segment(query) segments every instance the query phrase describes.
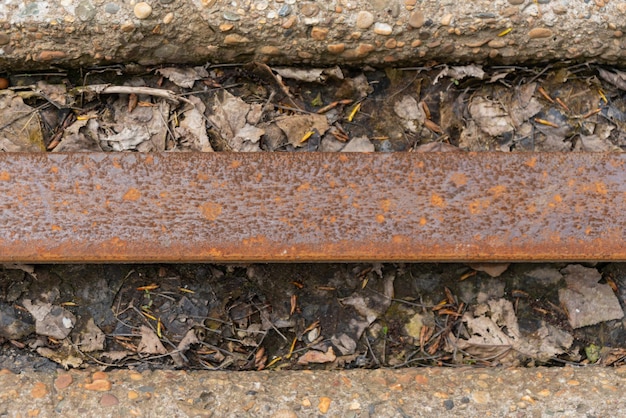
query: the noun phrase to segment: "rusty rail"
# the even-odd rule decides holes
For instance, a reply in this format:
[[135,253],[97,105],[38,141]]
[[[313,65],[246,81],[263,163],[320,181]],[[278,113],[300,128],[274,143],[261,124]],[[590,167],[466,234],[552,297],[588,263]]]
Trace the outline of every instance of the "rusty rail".
[[447,153],[342,154],[278,153],[236,154],[229,153],[189,154],[84,153],[80,154],[0,154],[0,262],[50,262],[341,261],[507,261],[626,260],[626,156],[618,154],[559,154]]

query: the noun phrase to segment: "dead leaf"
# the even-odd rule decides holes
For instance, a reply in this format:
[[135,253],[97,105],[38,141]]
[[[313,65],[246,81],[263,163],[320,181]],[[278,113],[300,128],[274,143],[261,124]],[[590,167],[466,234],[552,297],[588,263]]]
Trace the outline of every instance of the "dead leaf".
[[598,71],[601,78],[608,82],[612,84],[616,87],[621,90],[626,91],[626,73],[618,70],[614,70],[614,72],[608,71],[598,67]]
[[344,78],[341,69],[337,66],[330,68],[314,68],[308,69],[292,67],[285,67],[271,68],[274,72],[278,73],[281,77],[306,82],[314,82],[321,83],[325,81],[330,77],[340,79]]
[[162,75],[180,87],[187,88],[192,88],[196,80],[205,78],[209,76],[209,74],[203,66],[192,67],[187,67],[183,68],[171,67],[162,68],[156,70],[157,73]]
[[73,329],[76,322],[76,318],[72,313],[61,307],[47,302],[35,301],[28,299],[23,299],[23,306],[28,310],[35,320],[35,330],[37,334],[50,337],[61,340],[66,338]]
[[188,99],[194,105],[183,113],[184,118],[181,118],[180,125],[174,129],[178,137],[181,138],[181,143],[190,147],[190,150],[204,152],[214,152],[209,140],[206,127],[206,120],[204,114],[206,107],[200,99],[194,96],[189,96]]
[[240,98],[234,96],[227,91],[223,91],[216,97],[212,108],[212,112],[207,116],[209,120],[214,127],[227,142],[232,150],[238,152],[250,152],[261,151],[258,142],[264,133],[264,130],[251,125],[248,118],[253,121],[262,113],[262,106],[259,104],[247,104]]
[[185,358],[183,354],[194,344],[199,344],[200,342],[197,337],[196,333],[194,329],[189,329],[185,335],[178,345],[175,351],[171,352],[170,355],[177,367],[182,367],[186,363]]
[[295,147],[299,147],[306,144],[302,142],[302,138],[310,131],[316,131],[321,137],[329,128],[328,121],[326,115],[310,114],[303,115],[297,115],[284,117],[277,120],[276,124],[285,134],[290,144],[291,144]]
[[[53,149],[53,152],[77,152],[92,151],[97,152],[102,151],[99,142],[99,132],[98,134],[99,122],[95,117],[97,112],[84,115],[84,117],[75,121],[63,131],[63,136],[60,144]],[[95,116],[91,119],[89,116]]]
[[310,350],[300,357],[297,362],[300,365],[306,365],[312,363],[317,363],[317,364],[333,362],[337,358],[332,347],[329,347],[326,352],[315,350]]
[[370,141],[368,137],[364,136],[356,137],[349,141],[341,151],[342,152],[374,152],[375,148],[371,141]]
[[80,333],[78,339],[77,344],[79,348],[82,352],[88,352],[99,351],[104,350],[106,337],[104,333],[100,328],[96,326],[93,318],[90,318],[84,328]]
[[457,66],[449,67],[446,65],[444,65],[444,69],[434,78],[433,84],[437,84],[440,78],[445,77],[449,77],[455,80],[461,80],[467,77],[477,78],[481,80],[485,77],[485,73],[481,66],[470,64],[472,65],[461,66]]
[[67,371],[70,367],[77,368],[81,366],[83,362],[83,358],[76,356],[75,350],[65,342],[64,343],[61,348],[54,350],[47,347],[38,347],[36,351],[40,355],[49,359],[63,366]]
[[149,132],[141,126],[133,125],[129,127],[124,127],[121,132],[102,138],[101,141],[113,150],[116,151],[124,151],[136,149],[137,145],[149,140],[150,136]]
[[45,148],[39,115],[36,109],[24,104],[22,98],[7,89],[0,96],[0,151],[9,152],[44,152]]
[[507,270],[511,263],[470,263],[469,266],[473,269],[478,271],[487,273],[490,276],[494,278],[498,277]]
[[137,353],[148,354],[166,354],[167,351],[154,331],[150,328],[146,326],[142,325],[140,329],[141,340],[137,348]]

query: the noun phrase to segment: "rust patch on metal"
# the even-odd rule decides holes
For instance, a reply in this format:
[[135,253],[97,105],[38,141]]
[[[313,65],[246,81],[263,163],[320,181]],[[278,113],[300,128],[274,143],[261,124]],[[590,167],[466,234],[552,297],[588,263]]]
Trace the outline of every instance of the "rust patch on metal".
[[0,154],[0,262],[129,262],[352,261],[626,261],[626,155],[617,154],[557,154],[451,153],[339,154],[269,153],[247,154],[125,154],[83,153],[79,154]]

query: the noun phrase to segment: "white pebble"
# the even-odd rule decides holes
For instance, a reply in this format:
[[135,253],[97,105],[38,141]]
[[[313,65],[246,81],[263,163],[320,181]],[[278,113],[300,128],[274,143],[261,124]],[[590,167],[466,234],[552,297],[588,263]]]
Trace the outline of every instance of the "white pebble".
[[150,16],[152,12],[152,8],[148,3],[144,2],[138,2],[134,7],[134,12],[135,16],[139,19],[146,19]]
[[383,35],[390,35],[392,32],[392,27],[388,24],[379,22],[374,25],[374,31],[376,34]]

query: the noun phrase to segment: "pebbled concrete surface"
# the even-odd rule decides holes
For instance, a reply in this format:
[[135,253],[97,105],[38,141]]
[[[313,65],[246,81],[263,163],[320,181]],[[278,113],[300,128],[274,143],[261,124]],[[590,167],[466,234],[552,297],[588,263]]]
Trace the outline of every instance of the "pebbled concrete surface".
[[515,64],[561,60],[591,61],[618,65],[626,54],[625,20],[626,2],[602,0],[584,1],[475,0],[468,2],[449,0],[326,0],[317,2],[288,0],[241,0],[227,1],[205,0],[148,0],[143,2],[114,0],[41,0],[24,2],[0,0],[0,69],[46,69],[52,66],[83,66],[138,63],[142,65],[262,61],[272,64],[330,65],[334,64],[405,65],[423,65],[431,61]]
[[477,368],[420,368],[396,370],[312,371],[215,372],[211,371],[113,371],[25,372],[17,375],[7,370],[0,371],[0,415],[13,417],[86,416],[113,417],[319,417],[392,417],[447,416],[482,417],[486,416],[535,417],[617,417],[626,416],[626,400],[623,395],[626,378],[626,367],[612,369],[588,367],[505,369]]

